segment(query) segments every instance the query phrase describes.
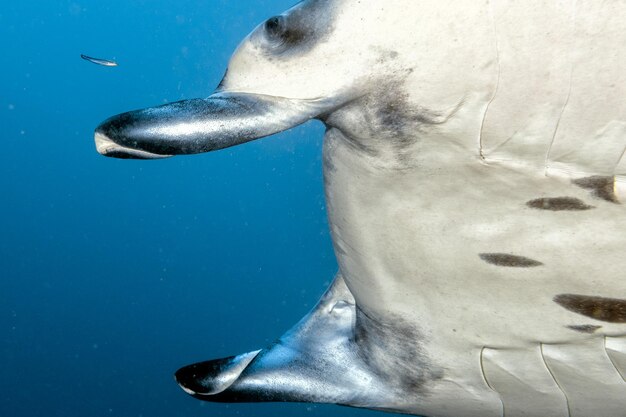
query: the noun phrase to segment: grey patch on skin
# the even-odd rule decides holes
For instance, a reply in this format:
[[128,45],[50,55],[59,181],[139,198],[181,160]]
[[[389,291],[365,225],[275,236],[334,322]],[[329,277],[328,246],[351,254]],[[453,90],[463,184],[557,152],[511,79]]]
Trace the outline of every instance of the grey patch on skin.
[[573,294],[561,294],[554,297],[553,301],[569,311],[600,321],[615,323],[626,323],[626,300],[622,299],[608,298],[603,297]]
[[530,208],[553,211],[582,211],[595,208],[594,206],[588,205],[580,199],[571,197],[559,197],[549,198],[540,198],[528,201],[526,204]]
[[406,396],[413,393],[423,397],[428,395],[428,386],[432,386],[432,381],[444,379],[444,369],[433,363],[423,350],[421,341],[425,338],[421,331],[400,317],[387,318],[386,322],[375,321],[366,315],[361,309],[357,307],[354,341],[357,347],[360,358],[380,379],[386,386],[390,387],[400,394]]
[[615,193],[614,186],[615,177],[611,176],[591,176],[573,180],[572,182],[576,185],[584,189],[590,190],[593,196],[609,202],[618,204],[620,203]]
[[[269,59],[279,59],[307,53],[328,39],[334,30],[334,19],[337,14],[332,1],[326,0],[318,0],[303,3],[294,7],[285,14],[269,18],[252,36],[251,40],[262,47]],[[324,2],[324,6],[319,5]]]
[[[415,129],[420,129],[425,125],[435,125],[444,123],[447,120],[440,113],[415,105],[409,104],[409,95],[396,86],[384,89],[378,93],[365,99],[365,105],[373,109],[372,116],[379,126],[383,127],[385,132],[400,140],[398,144],[403,145],[407,140],[412,142]],[[368,103],[371,99],[374,103]]]
[[418,144],[423,134],[444,123],[456,113],[460,105],[442,112],[429,109],[409,102],[409,95],[403,91],[403,76],[399,76],[393,79],[379,82],[372,80],[366,85],[367,93],[328,114],[323,114],[318,117],[329,128],[335,128],[340,131],[346,144],[368,156],[375,157],[386,150],[392,152],[401,167],[409,166],[416,162],[408,157],[413,155],[410,151],[412,145]]
[[498,266],[508,267],[512,267],[525,268],[542,266],[544,263],[526,257],[503,253],[480,253],[479,256],[482,260],[490,264]]
[[460,104],[455,107],[444,112],[426,108],[410,102],[409,95],[404,88],[404,76],[399,75],[392,79],[382,82],[378,88],[356,102],[357,106],[363,109],[365,120],[367,120],[370,127],[372,136],[381,136],[394,138],[393,144],[400,148],[414,142],[420,133],[426,132],[430,127],[443,124],[447,121],[458,111]]
[[572,330],[583,333],[592,334],[599,329],[603,327],[602,326],[594,325],[568,325],[566,327]]

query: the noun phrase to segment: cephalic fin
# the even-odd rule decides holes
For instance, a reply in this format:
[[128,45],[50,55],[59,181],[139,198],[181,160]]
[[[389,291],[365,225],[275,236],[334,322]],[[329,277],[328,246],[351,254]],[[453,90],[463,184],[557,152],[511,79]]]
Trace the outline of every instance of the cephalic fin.
[[199,399],[215,402],[254,402],[277,401],[329,403],[377,408],[386,403],[391,394],[364,360],[355,341],[355,329],[357,317],[357,310],[354,298],[339,274],[315,308],[294,327],[268,348],[233,357],[203,362],[182,368],[176,374],[176,380],[186,392]]

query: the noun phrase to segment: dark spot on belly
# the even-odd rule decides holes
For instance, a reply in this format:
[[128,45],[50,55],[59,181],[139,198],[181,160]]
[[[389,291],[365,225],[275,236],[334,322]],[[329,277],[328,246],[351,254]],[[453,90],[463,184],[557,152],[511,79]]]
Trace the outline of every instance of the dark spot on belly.
[[503,253],[480,253],[479,256],[482,260],[486,262],[497,266],[512,267],[519,267],[524,268],[541,266],[543,263],[526,257]]
[[588,205],[581,200],[573,197],[557,197],[555,198],[540,198],[529,201],[525,204],[529,207],[537,209],[555,211],[579,211],[588,210],[595,207]]
[[569,325],[565,327],[578,332],[591,334],[602,327],[603,326],[593,325]]
[[564,308],[575,313],[582,315],[601,321],[616,323],[626,323],[626,300],[593,296],[570,294],[561,294],[554,297],[555,302]]
[[591,191],[593,196],[613,203],[619,204],[619,200],[615,194],[614,187],[614,182],[615,180],[613,176],[592,176],[573,180],[574,184],[580,187]]

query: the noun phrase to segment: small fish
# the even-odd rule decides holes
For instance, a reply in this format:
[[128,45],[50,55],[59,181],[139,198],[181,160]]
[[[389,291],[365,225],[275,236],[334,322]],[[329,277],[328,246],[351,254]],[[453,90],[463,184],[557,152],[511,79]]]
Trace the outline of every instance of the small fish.
[[110,60],[91,57],[83,54],[81,54],[81,58],[88,61],[98,65],[110,67],[114,67],[119,65],[114,61]]

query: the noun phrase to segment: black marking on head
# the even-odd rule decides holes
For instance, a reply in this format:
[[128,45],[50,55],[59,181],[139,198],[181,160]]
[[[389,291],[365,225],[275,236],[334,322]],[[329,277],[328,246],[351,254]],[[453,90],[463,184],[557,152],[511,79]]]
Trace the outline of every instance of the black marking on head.
[[601,321],[616,323],[626,323],[626,300],[594,296],[571,294],[561,294],[554,297],[553,301],[569,311]]
[[503,253],[480,253],[479,256],[482,260],[486,262],[497,266],[525,268],[542,266],[544,263],[526,257]]
[[612,176],[591,176],[573,180],[574,184],[580,187],[591,191],[593,196],[609,202],[618,204],[620,203],[615,193],[614,186],[615,178]]
[[282,35],[284,32],[284,16],[275,16],[268,19],[265,23],[265,30],[269,36],[273,37]]
[[417,394],[423,396],[428,394],[428,387],[432,385],[432,381],[444,378],[444,370],[432,362],[421,347],[424,336],[417,328],[400,317],[387,318],[385,322],[373,320],[357,307],[354,341],[357,346],[359,356],[386,386],[393,388],[404,395]]
[[333,3],[325,0],[323,1],[301,3],[284,14],[269,18],[262,26],[260,31],[252,39],[260,40],[260,44],[267,52],[270,57],[288,56],[307,52],[326,39],[333,30],[333,18],[336,14],[331,9]]
[[540,198],[529,201],[525,204],[529,207],[537,209],[555,211],[582,211],[594,208],[593,206],[588,205],[578,198],[568,197],[556,197],[554,198]]
[[568,325],[566,327],[572,330],[583,333],[591,334],[602,327],[603,326],[593,325]]
[[289,27],[284,16],[274,16],[266,21],[264,26],[267,36],[271,41],[290,46],[295,45],[303,41],[307,36],[306,27]]

